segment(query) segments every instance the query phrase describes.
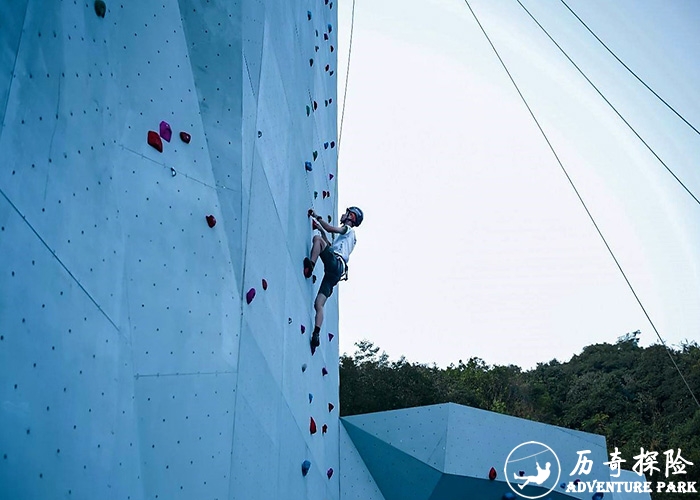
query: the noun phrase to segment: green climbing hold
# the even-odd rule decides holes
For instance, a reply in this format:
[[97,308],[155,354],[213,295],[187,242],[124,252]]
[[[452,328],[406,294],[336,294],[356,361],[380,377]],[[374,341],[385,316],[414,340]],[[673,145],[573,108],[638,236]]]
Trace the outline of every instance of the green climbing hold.
[[106,5],[104,1],[102,0],[96,0],[94,4],[94,8],[96,13],[98,17],[103,18],[105,17],[106,13]]

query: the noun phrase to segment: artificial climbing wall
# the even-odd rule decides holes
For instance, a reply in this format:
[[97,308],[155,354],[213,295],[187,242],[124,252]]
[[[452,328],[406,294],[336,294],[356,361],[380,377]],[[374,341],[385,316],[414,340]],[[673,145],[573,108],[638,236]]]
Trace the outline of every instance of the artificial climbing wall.
[[0,499],[198,499],[339,498],[339,463],[337,294],[327,303],[321,346],[313,356],[309,348],[316,283],[303,278],[300,265],[312,239],[306,212],[311,206],[326,217],[336,215],[336,7],[326,0],[179,0],[141,1],[0,0],[0,401]]

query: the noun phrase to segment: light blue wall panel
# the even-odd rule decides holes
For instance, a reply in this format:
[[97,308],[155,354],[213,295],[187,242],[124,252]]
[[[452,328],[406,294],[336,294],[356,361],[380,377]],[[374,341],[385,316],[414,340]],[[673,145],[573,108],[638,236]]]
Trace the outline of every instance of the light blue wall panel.
[[17,59],[17,55],[28,2],[28,0],[22,0],[13,2],[4,2],[0,3],[0,134],[4,125],[4,117],[8,99],[9,89],[13,79],[15,63]]

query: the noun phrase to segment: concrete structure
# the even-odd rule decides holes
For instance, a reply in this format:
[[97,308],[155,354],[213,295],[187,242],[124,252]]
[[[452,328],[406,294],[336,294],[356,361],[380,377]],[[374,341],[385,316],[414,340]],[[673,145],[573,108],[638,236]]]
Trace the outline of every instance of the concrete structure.
[[[547,436],[547,427],[448,405],[402,413],[400,426],[394,413],[347,419],[343,428],[338,417],[337,293],[328,303],[321,347],[311,356],[312,302],[319,283],[303,279],[301,265],[311,240],[307,208],[332,217],[337,213],[336,8],[325,0],[165,0],[153,2],[74,2],[66,0],[0,0],[0,499],[179,499],[366,498],[453,498],[463,488],[492,493],[506,491],[501,480],[486,483],[484,472],[527,428]],[[576,448],[584,437],[560,431],[557,443]],[[415,473],[410,491],[398,480],[407,469]],[[598,456],[605,448],[601,439],[592,437]]]

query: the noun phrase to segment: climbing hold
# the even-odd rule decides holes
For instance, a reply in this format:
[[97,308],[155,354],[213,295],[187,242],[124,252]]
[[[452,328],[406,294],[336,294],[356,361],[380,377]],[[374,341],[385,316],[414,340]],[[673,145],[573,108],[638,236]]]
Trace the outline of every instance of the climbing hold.
[[329,214],[328,216],[328,223],[331,223],[332,222],[332,218]]
[[172,137],[172,130],[170,126],[167,122],[163,121],[161,121],[159,126],[160,134],[160,135],[166,142],[170,142],[170,141]]
[[313,108],[314,112],[316,110],[318,106],[316,101],[313,101]]
[[331,148],[334,148],[335,146],[335,142],[333,141],[331,141]]
[[334,338],[334,336],[332,333],[328,333],[328,336],[329,342],[333,340],[332,339]]
[[160,137],[158,133],[154,131],[149,131],[148,134],[148,144],[157,150],[162,153],[163,151],[163,145]]
[[334,52],[334,46],[332,45],[330,45],[330,52]]
[[308,396],[309,398],[309,403],[311,404],[313,400],[313,394],[311,393],[310,392]]
[[288,319],[288,324],[292,324],[292,319],[290,316]]
[[263,134],[262,133],[261,131],[258,131],[258,138],[261,138]]
[[263,290],[267,290],[268,286],[268,284],[266,280],[267,279],[262,279],[262,286]]
[[324,40],[329,40],[329,38],[328,34],[324,33]]
[[325,5],[328,5],[329,1],[330,0],[325,0]]
[[318,152],[317,151],[313,151],[313,154],[312,154],[314,162],[316,160],[318,156]]
[[252,288],[247,292],[246,297],[247,304],[250,304],[254,298],[256,294],[256,290],[253,288]]
[[318,37],[319,35],[318,30],[315,30],[315,36]]
[[322,193],[322,199],[325,199],[326,197],[326,193],[325,189]]
[[331,24],[328,24],[327,26],[329,34],[331,31],[332,33],[333,28]]
[[329,75],[332,76],[334,75],[334,71],[333,70],[329,72]]
[[488,476],[491,481],[495,480],[497,476],[497,472],[495,468],[491,467],[491,468],[489,471],[489,472]]
[[322,375],[324,376],[328,375],[328,372],[325,366],[324,368],[323,366],[322,371]]
[[314,199],[317,199],[318,193],[317,191],[314,191]]
[[327,472],[327,475],[328,479],[332,479],[331,478],[333,474],[333,469],[331,468],[329,468]]
[[592,499],[593,500],[602,500],[603,496],[604,498],[604,493],[602,492],[597,492],[593,494]]
[[309,61],[311,67],[313,67],[314,61],[312,57]]
[[328,64],[325,66],[325,71],[329,71],[330,67]]
[[317,280],[317,279],[316,275],[313,275],[312,278],[312,283],[315,284]]
[[333,101],[333,99],[331,98],[329,98],[329,103],[330,105]]
[[333,2],[330,2],[329,7],[331,10],[333,7]]
[[515,498],[516,498],[514,494],[510,492],[508,492],[503,495],[502,500],[515,500]]
[[325,107],[327,107],[329,103],[328,100],[325,100],[324,103]]
[[577,485],[579,484],[581,480],[578,477],[575,481],[574,479],[574,484]]
[[567,485],[565,484],[567,483],[561,483],[560,486],[561,489],[565,489]]
[[313,167],[311,162],[307,161],[305,163],[305,169],[310,172],[313,170]]
[[305,460],[302,464],[301,467],[302,471],[302,475],[305,477],[308,473],[311,466],[311,462],[309,460]]
[[307,116],[310,116],[311,108],[307,104],[306,109]]
[[319,46],[315,46],[315,52],[318,52],[320,48]]
[[331,174],[329,174],[329,180],[331,180],[335,177],[334,176],[331,172]]
[[316,433],[317,431],[316,423],[315,422],[313,418],[314,417],[310,417],[310,424],[309,431],[312,435]]
[[105,17],[106,13],[106,5],[104,1],[102,0],[96,0],[94,3],[94,8],[96,13],[98,17],[103,18]]
[[177,173],[176,170],[172,167],[171,168],[171,176],[174,177],[178,174]]
[[180,138],[184,143],[189,144],[191,140],[191,136],[189,133],[182,131],[179,134]]
[[331,413],[334,408],[334,405],[332,403],[328,403],[328,409],[329,413],[330,411]]
[[329,143],[328,142],[324,142],[324,149],[328,149],[329,145]]
[[304,334],[306,330],[305,325],[301,324],[303,325],[300,325],[301,334]]
[[322,434],[326,434],[328,430],[328,427],[325,423],[322,427]]
[[305,372],[307,368],[307,364],[303,364],[302,367],[302,372]]
[[206,216],[206,220],[207,222],[209,227],[212,228],[216,225],[216,220],[214,216],[212,215],[208,215]]
[[311,11],[307,11],[307,19],[310,20],[312,19],[312,13]]

